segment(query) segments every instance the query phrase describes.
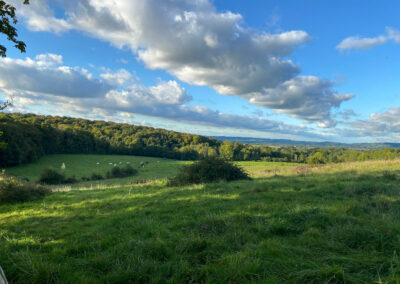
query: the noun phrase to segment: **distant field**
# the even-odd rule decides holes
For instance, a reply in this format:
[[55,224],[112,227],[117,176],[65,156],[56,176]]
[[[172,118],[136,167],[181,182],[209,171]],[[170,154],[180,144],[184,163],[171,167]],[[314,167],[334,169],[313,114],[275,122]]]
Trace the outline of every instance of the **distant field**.
[[[183,165],[190,162],[171,160],[167,159],[135,156],[115,155],[52,155],[43,157],[37,162],[20,166],[7,168],[7,172],[18,177],[27,177],[33,182],[37,181],[44,168],[49,167],[60,170],[63,162],[66,166],[65,172],[68,177],[74,176],[78,178],[85,177],[90,177],[93,172],[104,176],[115,164],[119,166],[130,165],[138,170],[138,174],[132,177],[120,179],[114,179],[98,181],[81,182],[78,186],[103,184],[108,185],[128,183],[134,180],[145,180],[164,179],[175,175],[178,169]],[[290,173],[292,169],[305,164],[269,162],[234,162],[245,169],[254,178],[278,174]],[[141,162],[147,162],[144,168],[138,168]]]
[[0,206],[0,263],[11,283],[249,283],[400,283],[400,161],[376,161],[311,167],[299,165],[293,166],[285,165],[277,172],[275,164],[251,163],[239,163],[258,175],[265,170],[265,176],[254,180],[179,187],[167,187],[161,182],[143,185],[130,185],[89,190],[85,188],[54,193],[41,200],[19,204]]
[[[184,162],[160,158],[143,157],[137,156],[113,155],[53,155],[43,157],[37,162],[20,166],[8,168],[7,172],[18,177],[27,177],[33,182],[37,181],[44,168],[49,167],[60,170],[63,162],[66,166],[65,172],[67,177],[74,176],[78,178],[85,177],[90,177],[93,172],[104,176],[115,164],[121,166],[130,165],[138,170],[138,174],[132,177],[121,179],[112,179],[107,181],[93,182],[86,182],[83,184],[96,184],[100,183],[104,184],[123,183],[128,183],[133,180],[150,180],[167,178],[175,174],[178,169]],[[141,162],[148,162],[144,168],[138,168]]]
[[308,166],[304,164],[292,163],[276,162],[248,161],[234,162],[247,171],[252,178],[258,178],[267,176],[271,175],[282,174],[289,174],[293,172],[297,168],[301,166],[306,167]]

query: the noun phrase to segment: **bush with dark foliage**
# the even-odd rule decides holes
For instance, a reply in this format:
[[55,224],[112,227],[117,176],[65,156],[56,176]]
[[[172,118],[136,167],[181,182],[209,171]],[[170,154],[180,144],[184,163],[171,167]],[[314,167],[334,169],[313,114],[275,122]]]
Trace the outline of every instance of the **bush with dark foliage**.
[[69,177],[65,179],[64,183],[69,184],[77,183],[79,180],[74,176],[70,177]]
[[41,198],[43,197],[51,192],[49,188],[39,185],[35,185],[20,181],[19,181],[13,177],[7,176],[4,171],[0,175],[0,204],[22,202]]
[[169,180],[168,183],[169,186],[178,186],[182,185],[204,183],[218,181],[230,181],[244,179],[250,179],[247,173],[241,168],[225,160],[215,157],[208,157],[201,160],[197,161],[192,164],[182,167],[178,174],[174,177]]
[[105,178],[100,174],[98,174],[93,172],[91,176],[90,180],[102,180]]
[[107,178],[120,178],[132,176],[136,174],[137,172],[137,170],[133,168],[129,165],[124,166],[126,167],[120,167],[116,166],[111,169],[111,170],[107,172]]
[[45,168],[42,172],[39,179],[39,183],[53,185],[66,183],[66,179],[65,175],[51,168]]

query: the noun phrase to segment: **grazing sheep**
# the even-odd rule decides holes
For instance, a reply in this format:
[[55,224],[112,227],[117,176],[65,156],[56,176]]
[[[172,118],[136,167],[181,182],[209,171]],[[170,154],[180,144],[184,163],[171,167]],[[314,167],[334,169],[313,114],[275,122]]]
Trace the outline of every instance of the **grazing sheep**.
[[96,165],[99,165],[101,163],[97,162]]
[[145,167],[145,163],[144,162],[140,162],[140,167],[143,168]]
[[116,165],[118,164],[114,164],[114,167],[118,166]]

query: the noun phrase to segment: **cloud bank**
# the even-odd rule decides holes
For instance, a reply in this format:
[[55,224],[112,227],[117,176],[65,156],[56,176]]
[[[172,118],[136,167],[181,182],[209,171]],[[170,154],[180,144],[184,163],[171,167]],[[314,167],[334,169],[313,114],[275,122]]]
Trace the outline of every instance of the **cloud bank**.
[[363,136],[382,136],[394,134],[400,134],[400,107],[393,107],[385,112],[379,113],[371,114],[369,119],[365,120],[358,120],[349,124],[358,131],[358,135]]
[[[15,100],[14,110],[21,111],[26,111],[33,106],[40,106],[44,108],[56,109],[65,114],[73,114],[86,117],[89,113],[96,113],[97,117],[121,116],[130,117],[138,114],[187,123],[195,123],[200,125],[239,128],[267,132],[276,132],[293,135],[304,135],[311,138],[321,137],[311,129],[303,126],[288,125],[281,122],[251,116],[227,114],[201,106],[191,106],[187,105],[192,99],[185,89],[175,81],[159,81],[156,85],[147,87],[134,81],[131,73],[124,69],[114,72],[107,70],[99,76],[103,79],[95,79],[88,71],[78,67],[71,67],[62,65],[62,57],[54,54],[37,55],[34,60],[29,58],[23,60],[7,58],[0,62],[0,93],[14,96]],[[90,93],[89,97],[85,92]]]
[[[57,33],[73,30],[78,30],[97,38],[107,41],[118,47],[128,47],[149,69],[162,69],[184,82],[194,85],[211,87],[221,95],[232,95],[247,99],[251,103],[310,122],[317,122],[324,127],[336,125],[331,113],[333,108],[339,107],[342,102],[352,98],[352,95],[335,93],[333,83],[328,80],[310,76],[300,76],[300,67],[287,58],[297,48],[311,39],[306,32],[299,30],[290,31],[274,34],[247,28],[241,15],[230,12],[218,12],[209,0],[158,0],[136,1],[125,0],[115,1],[88,0],[70,1],[52,1],[51,6],[47,0],[38,0],[31,3],[30,7],[21,6],[18,1],[14,1],[29,28],[36,31],[47,31]],[[63,9],[65,15],[57,17],[51,7],[56,7]]]
[[111,89],[110,85],[93,78],[91,74],[84,69],[75,67],[62,66],[62,56],[51,54],[43,54],[38,56],[33,60],[29,58],[22,60],[16,60],[9,58],[5,58],[0,61],[0,88],[5,89],[11,89],[28,91],[58,96],[75,97],[96,97],[104,95]]

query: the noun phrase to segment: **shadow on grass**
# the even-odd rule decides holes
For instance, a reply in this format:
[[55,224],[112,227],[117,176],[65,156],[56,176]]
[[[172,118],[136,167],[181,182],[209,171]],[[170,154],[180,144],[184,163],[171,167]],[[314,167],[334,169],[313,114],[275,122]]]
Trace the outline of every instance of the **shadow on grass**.
[[[400,210],[398,180],[379,171],[359,176],[352,170],[340,173],[328,174],[315,173],[227,183],[217,183],[179,188],[167,188],[160,185],[127,187],[112,190],[74,191],[57,193],[41,201],[0,207],[0,214],[4,214],[0,235],[1,263],[11,281],[20,282],[39,282],[44,279],[48,282],[164,282],[213,282],[217,283],[258,281],[274,283],[369,282],[381,279],[394,280],[399,278],[397,258],[392,254],[400,250],[398,238],[400,227],[398,222]],[[20,216],[15,211],[25,212]]]

